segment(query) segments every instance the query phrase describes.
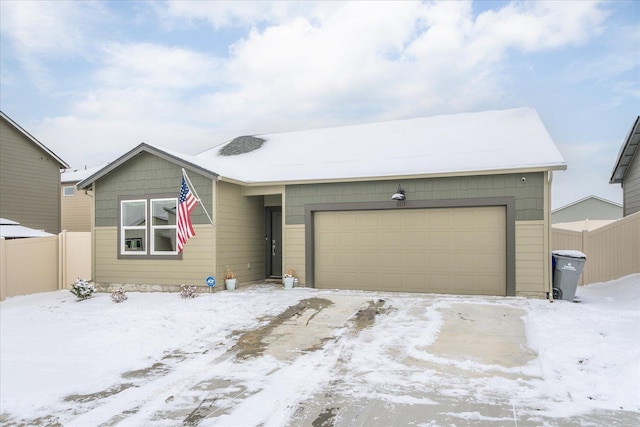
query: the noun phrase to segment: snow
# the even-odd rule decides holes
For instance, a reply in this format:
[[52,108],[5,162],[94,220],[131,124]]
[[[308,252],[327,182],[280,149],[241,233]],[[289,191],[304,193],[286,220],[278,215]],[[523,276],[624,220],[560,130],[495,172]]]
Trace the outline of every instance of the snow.
[[580,258],[587,259],[586,255],[582,252],[577,250],[554,250],[551,254],[555,255],[573,258]]
[[103,165],[94,167],[81,169],[66,169],[61,172],[61,183],[76,183],[85,179],[97,172],[107,165]]
[[15,221],[3,218],[0,218],[0,238],[20,238],[41,237],[45,237],[54,236],[54,234],[48,233],[43,230],[39,230],[23,226],[19,223]]
[[[640,411],[640,273],[612,281],[578,287],[577,303],[518,298],[448,296],[305,289],[285,290],[271,286],[256,286],[234,291],[203,293],[193,299],[181,299],[177,293],[128,293],[128,301],[115,304],[106,292],[80,302],[67,290],[9,298],[0,304],[0,360],[1,418],[12,420],[34,420],[39,417],[56,416],[63,425],[97,425],[109,421],[116,414],[127,414],[128,425],[151,425],[151,414],[167,412],[186,400],[195,399],[206,385],[202,379],[217,373],[216,385],[226,392],[216,403],[229,406],[228,412],[201,425],[288,425],[296,402],[312,398],[322,384],[338,379],[350,384],[352,398],[381,399],[397,404],[434,404],[426,394],[435,389],[454,398],[491,396],[501,393],[544,409],[548,417],[567,417],[603,410]],[[241,369],[229,352],[238,339],[238,332],[259,327],[266,316],[274,316],[307,297],[330,298],[337,296],[386,300],[388,314],[376,317],[375,323],[353,336],[338,326],[320,351],[292,355],[289,362],[267,355],[242,362]],[[453,304],[486,304],[523,310],[527,344],[537,355],[524,366],[495,366],[429,352],[444,324],[443,312]],[[442,369],[458,369],[468,374],[455,384],[441,374]],[[116,394],[101,406],[91,406],[95,393],[101,390]],[[150,366],[171,371],[147,385],[144,375],[154,376]],[[425,366],[411,371],[401,362],[402,354]],[[461,410],[459,415],[478,420],[489,419],[477,412]],[[112,391],[126,377],[130,388],[118,393]],[[141,411],[128,411],[133,402],[146,402]],[[70,401],[90,410],[72,413]]]
[[[330,180],[377,179],[384,177],[405,177],[410,178],[472,172],[493,173],[519,171],[566,170],[565,161],[534,108],[515,108],[515,109],[444,115],[358,125],[259,135],[255,136],[266,140],[261,147],[253,151],[235,155],[221,155],[220,150],[231,141],[216,146],[195,156],[189,155],[148,143],[140,144],[147,146],[226,179],[247,183],[273,183]],[[105,171],[127,160],[125,155],[96,173],[79,175],[82,180],[77,187],[83,188]]]
[[335,179],[345,179],[489,171],[525,169],[566,169],[565,161],[533,108],[516,108],[515,109],[444,115],[359,125],[272,134],[254,135],[267,140],[261,148],[245,154],[225,156],[219,154],[224,144],[195,156],[212,171],[224,177],[247,182],[272,182]]

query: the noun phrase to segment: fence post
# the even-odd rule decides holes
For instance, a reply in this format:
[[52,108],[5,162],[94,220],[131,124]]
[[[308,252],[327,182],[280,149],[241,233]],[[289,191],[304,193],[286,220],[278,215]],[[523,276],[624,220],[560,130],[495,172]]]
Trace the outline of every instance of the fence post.
[[62,230],[58,236],[58,282],[58,289],[63,289],[66,278],[66,247],[67,241],[66,230]]
[[7,268],[6,255],[6,241],[4,237],[0,237],[0,301],[2,301],[6,298],[7,294],[6,272]]
[[[582,235],[581,252],[588,254],[589,235],[589,231],[585,229],[582,230]],[[586,279],[590,277],[586,263],[585,265],[582,274],[580,277],[580,285],[584,285],[586,283],[591,283]]]

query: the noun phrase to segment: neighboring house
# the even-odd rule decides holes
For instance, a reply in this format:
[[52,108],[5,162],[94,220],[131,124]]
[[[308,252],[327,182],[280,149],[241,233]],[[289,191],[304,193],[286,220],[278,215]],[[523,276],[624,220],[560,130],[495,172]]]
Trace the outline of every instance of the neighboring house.
[[7,218],[18,222],[24,226],[56,234],[60,232],[60,170],[69,166],[59,157],[0,110],[0,217]]
[[27,227],[22,226],[18,222],[3,218],[0,218],[0,237],[6,239],[16,239],[38,237],[49,237],[54,235],[46,232],[42,230],[38,230]]
[[617,220],[623,217],[623,210],[620,204],[592,195],[554,210],[552,212],[552,223],[554,227],[570,229],[579,231],[583,230],[592,230],[608,224]]
[[635,121],[627,137],[623,143],[620,151],[610,179],[610,184],[621,184],[623,191],[623,213],[625,217],[640,211],[640,150],[639,146],[640,142],[640,116],[638,116]]
[[60,174],[61,190],[61,229],[74,232],[91,232],[91,220],[92,192],[88,190],[78,190],[76,184],[98,171],[101,167],[88,168],[72,170],[72,169],[65,170]]
[[[194,157],[142,143],[78,184],[78,189],[93,189],[94,280],[101,284],[137,284],[160,290],[191,283],[204,286],[206,277],[213,274],[220,282],[226,266],[234,270],[241,284],[279,276],[288,268],[296,269],[301,284],[309,287],[468,294],[546,296],[550,289],[551,172],[567,169],[563,158],[534,109],[517,109],[448,115],[315,130],[239,137]],[[215,224],[211,225],[200,205],[191,213],[196,233],[180,255],[176,250],[175,212],[183,167]],[[396,193],[404,193],[406,200],[391,200]]]

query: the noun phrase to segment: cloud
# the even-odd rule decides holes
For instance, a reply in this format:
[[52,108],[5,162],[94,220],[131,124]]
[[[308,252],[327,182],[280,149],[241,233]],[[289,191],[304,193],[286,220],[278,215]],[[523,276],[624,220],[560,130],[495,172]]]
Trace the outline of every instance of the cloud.
[[207,22],[216,30],[232,27],[251,27],[262,23],[283,21],[288,19],[293,15],[309,13],[310,10],[326,7],[326,5],[319,4],[312,2],[300,2],[278,1],[273,2],[261,1],[213,1],[171,0],[155,4],[155,10],[165,26],[169,28],[182,27],[185,23],[191,24],[201,21]]
[[218,59],[206,54],[187,49],[147,43],[141,43],[125,44],[112,42],[105,45],[102,50],[105,67],[98,71],[98,78],[100,82],[109,87],[126,87],[149,88],[168,91],[185,90],[206,86],[215,86],[220,74],[223,70]]
[[[99,164],[113,159],[112,150],[125,151],[142,141],[193,152],[240,134],[274,132],[490,108],[510,107],[505,85],[510,77],[504,59],[512,49],[530,53],[584,42],[596,32],[605,16],[595,2],[519,2],[475,15],[471,2],[170,2],[138,4],[161,17],[165,33],[160,37],[155,34],[119,34],[118,39],[103,27],[97,35],[90,24],[105,17],[104,5],[84,2],[46,3],[42,13],[32,3],[11,9],[11,25],[4,31],[33,59],[32,67],[45,66],[53,51],[69,56],[92,56],[83,90],[76,92],[64,112],[52,113],[39,129],[45,140],[65,144],[77,136],[95,143],[91,155]],[[202,39],[195,48],[186,46],[171,37],[196,28]],[[215,56],[208,47],[220,37],[233,37],[226,56]],[[42,23],[46,36],[30,35]],[[138,9],[131,20],[143,14]]]
[[0,1],[2,20],[1,33],[5,40],[4,47],[11,46],[11,50],[21,64],[36,84],[45,88],[51,84],[51,71],[47,62],[81,55],[91,47],[90,38],[93,26],[104,17],[107,12],[100,3],[89,1]]

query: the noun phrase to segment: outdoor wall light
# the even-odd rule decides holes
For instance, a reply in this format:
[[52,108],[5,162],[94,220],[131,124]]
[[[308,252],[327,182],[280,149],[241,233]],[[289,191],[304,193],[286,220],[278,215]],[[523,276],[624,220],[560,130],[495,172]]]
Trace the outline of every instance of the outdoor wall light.
[[403,201],[406,199],[405,191],[402,189],[400,185],[399,184],[397,191],[391,197],[392,200]]

